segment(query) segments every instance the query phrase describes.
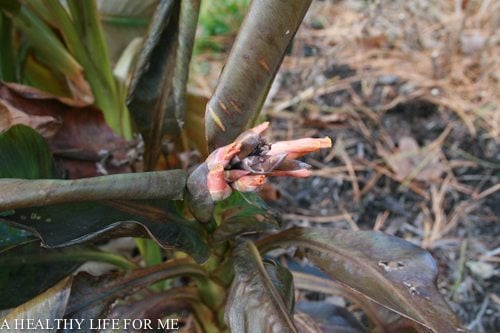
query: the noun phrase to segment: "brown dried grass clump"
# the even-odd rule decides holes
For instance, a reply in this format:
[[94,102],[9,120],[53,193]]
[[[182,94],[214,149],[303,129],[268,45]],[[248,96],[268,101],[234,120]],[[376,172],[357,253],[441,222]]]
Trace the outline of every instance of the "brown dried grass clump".
[[[314,3],[303,27],[298,34],[297,42],[307,43],[311,41],[325,49],[320,59],[316,57],[289,57],[284,64],[288,69],[309,66],[314,77],[316,67],[327,68],[333,62],[345,64],[356,70],[356,76],[341,80],[335,78],[306,89],[297,98],[304,102],[327,92],[337,91],[353,80],[364,80],[366,90],[370,89],[369,78],[386,75],[396,76],[403,81],[412,85],[412,89],[405,95],[399,95],[381,110],[388,109],[399,103],[414,99],[424,100],[456,113],[466,125],[471,135],[476,135],[479,128],[484,128],[489,137],[500,140],[500,35],[500,18],[496,15],[500,10],[500,2],[491,0],[477,1],[456,0],[440,1],[378,1],[368,4],[364,1],[351,0],[332,3],[328,1]],[[289,102],[276,105],[279,110],[290,106]],[[313,29],[319,25],[325,29]]]

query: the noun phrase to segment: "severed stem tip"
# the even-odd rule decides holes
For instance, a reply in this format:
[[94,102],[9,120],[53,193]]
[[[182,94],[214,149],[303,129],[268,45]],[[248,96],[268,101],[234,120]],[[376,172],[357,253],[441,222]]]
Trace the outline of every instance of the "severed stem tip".
[[316,151],[323,148],[332,148],[332,140],[328,137],[323,138],[306,138],[286,141],[282,141],[272,144],[269,152],[267,153],[270,155],[275,155],[280,154],[287,153],[289,159],[295,159]]
[[262,139],[261,135],[269,126],[269,122],[265,122],[242,133],[231,143],[215,150],[209,155],[204,164],[191,174],[188,180],[188,188],[190,195],[190,209],[195,217],[202,222],[209,221],[215,206],[215,202],[223,200],[230,196],[233,190],[244,192],[254,192],[259,190],[266,181],[268,176],[285,176],[301,178],[309,177],[312,173],[311,166],[295,159],[323,148],[332,148],[332,142],[329,137],[319,138],[306,138],[279,142],[269,145]]

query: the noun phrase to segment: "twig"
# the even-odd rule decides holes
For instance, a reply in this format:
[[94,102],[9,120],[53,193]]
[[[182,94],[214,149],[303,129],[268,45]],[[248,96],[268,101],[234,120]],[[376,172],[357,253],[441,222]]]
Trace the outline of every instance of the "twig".
[[367,182],[363,189],[361,190],[360,195],[362,197],[366,194],[375,186],[378,181],[382,176],[382,174],[378,172],[375,172],[373,175]]
[[500,190],[500,183],[497,184],[478,194],[474,194],[472,195],[473,199],[477,201],[483,199],[488,196]]
[[352,161],[346,151],[343,142],[343,141],[340,137],[336,143],[334,149],[345,164],[347,168],[348,173],[352,180],[352,183],[354,195],[354,199],[357,204],[359,204],[361,198],[359,185]]
[[345,218],[351,227],[354,231],[358,231],[360,230],[356,223],[353,219],[351,213],[347,212],[348,211],[343,210],[343,214]]
[[[388,170],[373,162],[363,159],[359,159],[359,162],[363,164],[367,165],[376,171],[398,182],[402,181],[395,175]],[[408,186],[408,188],[426,200],[430,200],[429,194],[423,189],[419,187],[419,186],[412,182]]]
[[390,214],[391,213],[387,210],[386,209],[383,213],[379,213],[377,216],[373,229],[374,230],[379,232],[387,220]]
[[469,330],[473,330],[477,325],[481,325],[481,320],[489,304],[489,294],[484,300],[474,320],[467,325],[467,329]]

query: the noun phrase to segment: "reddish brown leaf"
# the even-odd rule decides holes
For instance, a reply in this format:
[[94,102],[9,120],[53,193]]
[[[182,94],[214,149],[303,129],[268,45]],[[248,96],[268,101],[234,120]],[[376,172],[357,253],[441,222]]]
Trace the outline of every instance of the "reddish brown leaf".
[[[101,111],[92,106],[86,105],[80,101],[57,97],[43,92],[35,88],[16,84],[7,84],[0,81],[0,100],[12,109],[18,110],[30,118],[39,120],[46,119],[55,119],[61,123],[60,128],[51,135],[48,142],[57,160],[61,162],[69,178],[79,178],[95,176],[99,174],[96,163],[102,160],[105,153],[111,153],[116,160],[125,160],[129,147],[124,139],[115,135],[105,121]],[[106,167],[108,173],[117,173],[130,172],[130,167],[126,166],[117,167],[109,166]],[[42,133],[38,127],[32,124],[24,123]]]
[[82,107],[87,106],[92,104],[93,100],[89,100],[73,99],[68,97],[64,97],[53,95],[49,93],[42,91],[33,87],[15,83],[1,82],[1,85],[6,87],[15,92],[19,95],[25,98],[30,99],[48,100],[55,99],[61,102],[70,106],[78,107]]
[[49,116],[42,116],[30,115],[14,107],[7,102],[0,99],[0,132],[8,129],[15,125],[25,125],[34,129],[46,138],[50,138],[59,130],[61,123],[56,118]]

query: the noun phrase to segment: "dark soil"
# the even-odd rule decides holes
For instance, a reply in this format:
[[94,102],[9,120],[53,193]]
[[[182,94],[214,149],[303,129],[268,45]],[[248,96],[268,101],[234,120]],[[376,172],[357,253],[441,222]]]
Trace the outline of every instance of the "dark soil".
[[[447,187],[441,204],[444,215],[449,218],[460,204],[467,206],[466,212],[457,215],[457,225],[429,244],[423,228],[424,211],[433,212],[431,188],[439,189],[445,183],[445,178],[452,179],[478,193],[499,183],[500,153],[492,139],[484,139],[484,132],[472,137],[455,114],[425,100],[415,99],[400,103],[384,112],[375,110],[388,102],[381,93],[391,89],[393,98],[402,93],[406,83],[394,78],[389,81],[378,77],[373,94],[364,99],[362,109],[352,104],[353,94],[360,93],[360,82],[351,83],[351,88],[319,96],[316,100],[316,107],[298,104],[279,113],[270,113],[273,125],[272,141],[308,136],[317,137],[329,136],[334,140],[335,152],[323,151],[304,159],[318,170],[332,169],[331,175],[327,173],[307,179],[272,179],[280,194],[280,199],[270,204],[283,213],[289,225],[327,226],[337,228],[351,228],[351,223],[342,214],[349,214],[349,218],[361,229],[373,229],[378,216],[386,213],[388,217],[380,230],[406,239],[419,245],[425,244],[438,262],[440,269],[439,287],[460,318],[463,326],[484,332],[500,332],[500,315],[497,305],[488,296],[500,294],[498,263],[485,261],[488,268],[496,269],[496,274],[482,275],[469,269],[469,262],[476,262],[486,251],[500,247],[500,230],[499,215],[500,191],[475,201],[470,193],[464,193],[451,186]],[[405,187],[398,181],[379,173],[379,179],[356,202],[352,176],[346,170],[338,169],[346,166],[346,158],[341,156],[341,149],[345,151],[352,165],[360,167],[355,172],[357,185],[362,191],[379,171],[375,170],[372,165],[391,171],[377,152],[377,145],[395,145],[391,149],[397,148],[397,143],[404,136],[413,138],[421,147],[437,139],[445,130],[446,126],[451,126],[451,131],[442,144],[441,149],[449,165],[454,160],[456,166],[443,173],[440,178],[432,181],[413,181],[428,197],[424,197]],[[324,71],[324,76],[345,78],[355,75],[356,71],[343,64],[337,64]],[[339,121],[329,122],[332,112],[324,111],[332,107],[350,109],[350,112],[339,113]],[[334,223],[317,223],[315,217],[340,216]],[[291,96],[297,95],[297,87],[286,83],[281,86]],[[293,83],[293,73],[285,72],[282,77]],[[476,162],[461,166],[460,161]],[[373,110],[368,115],[363,107]],[[429,219],[436,217],[431,213]]]

